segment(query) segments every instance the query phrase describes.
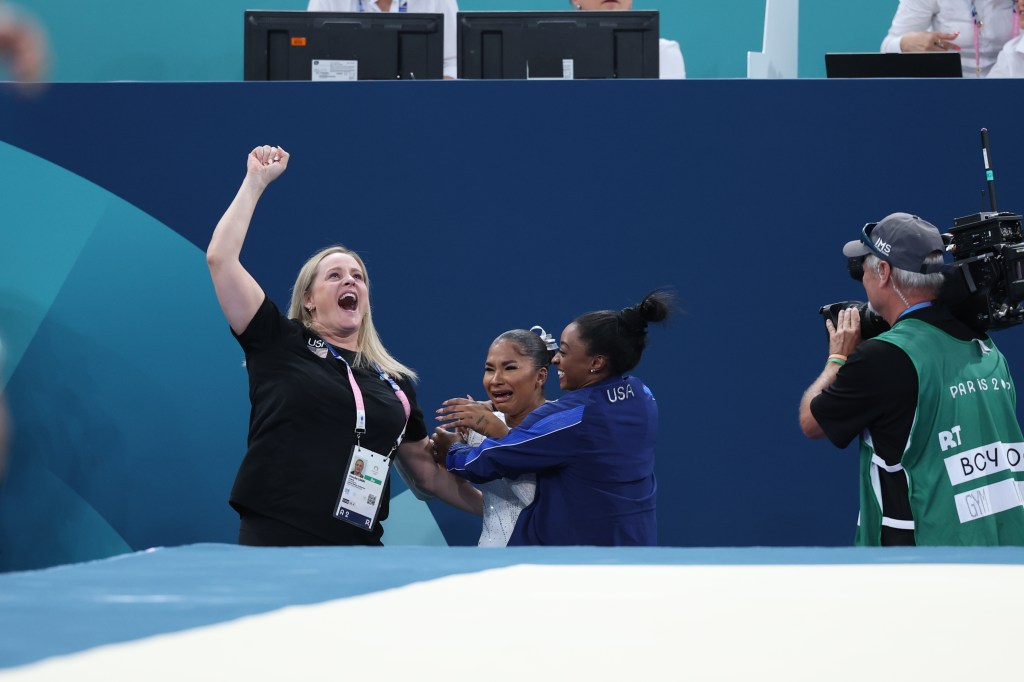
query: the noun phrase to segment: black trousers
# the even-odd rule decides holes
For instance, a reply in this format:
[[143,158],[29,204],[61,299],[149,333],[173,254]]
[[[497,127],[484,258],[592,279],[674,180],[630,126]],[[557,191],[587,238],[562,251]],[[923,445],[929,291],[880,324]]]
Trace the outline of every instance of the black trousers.
[[322,546],[331,544],[321,538],[274,519],[260,515],[247,512],[241,515],[238,544],[248,546]]

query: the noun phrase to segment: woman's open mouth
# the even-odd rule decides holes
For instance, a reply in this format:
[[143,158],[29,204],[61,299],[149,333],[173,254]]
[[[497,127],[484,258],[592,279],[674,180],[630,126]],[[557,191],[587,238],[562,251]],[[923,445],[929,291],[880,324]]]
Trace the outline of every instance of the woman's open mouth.
[[343,310],[350,311],[355,311],[358,306],[358,298],[353,292],[347,292],[338,298],[338,304]]

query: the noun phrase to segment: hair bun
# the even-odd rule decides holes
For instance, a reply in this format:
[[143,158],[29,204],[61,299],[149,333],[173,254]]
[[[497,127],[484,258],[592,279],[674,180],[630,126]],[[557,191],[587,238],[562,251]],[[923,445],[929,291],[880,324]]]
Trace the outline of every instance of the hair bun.
[[626,330],[636,334],[644,334],[647,328],[649,322],[659,323],[666,319],[672,306],[673,296],[669,291],[656,291],[648,294],[639,304],[622,310],[619,315],[620,322]]
[[671,293],[664,291],[656,291],[647,295],[637,307],[640,313],[645,321],[658,323],[666,319],[672,306],[673,296]]
[[646,332],[647,326],[647,321],[642,313],[640,309],[640,305],[624,308],[619,314],[619,320],[621,325],[628,331],[634,334],[642,334]]

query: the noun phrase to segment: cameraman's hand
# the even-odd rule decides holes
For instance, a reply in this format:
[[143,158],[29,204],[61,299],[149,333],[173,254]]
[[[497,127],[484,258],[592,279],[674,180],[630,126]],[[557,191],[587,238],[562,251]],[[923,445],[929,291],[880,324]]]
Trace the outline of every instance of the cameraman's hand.
[[826,320],[826,326],[830,337],[829,346],[829,353],[850,356],[861,341],[860,324],[860,311],[851,307],[839,311],[835,326],[830,320]]

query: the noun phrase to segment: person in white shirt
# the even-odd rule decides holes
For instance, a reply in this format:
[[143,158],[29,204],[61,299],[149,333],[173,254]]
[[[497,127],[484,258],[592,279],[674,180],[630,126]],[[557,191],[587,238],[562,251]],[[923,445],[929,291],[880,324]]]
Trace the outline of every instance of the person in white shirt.
[[456,17],[458,11],[457,0],[309,0],[307,10],[336,12],[419,13],[444,14],[444,62],[443,71],[445,79],[453,79],[457,78]]
[[900,0],[893,21],[881,47],[882,52],[960,51],[964,77],[983,77],[987,75],[1004,45],[1019,33],[1016,0]]
[[[437,420],[443,424],[435,430],[432,440],[434,447],[440,442],[444,453],[458,440],[475,448],[487,438],[500,439],[508,435],[511,429],[518,427],[531,412],[545,403],[544,387],[557,342],[540,327],[534,327],[538,332],[521,329],[510,330],[498,336],[488,349],[483,376],[483,386],[489,401],[477,402],[470,397],[447,399],[437,413]],[[484,547],[503,547],[507,545],[521,512],[535,500],[537,478],[532,474],[523,474],[516,477],[501,478],[477,485],[483,495],[483,511],[482,530],[478,545]]]
[[[1019,78],[1024,77],[1024,46],[1021,39],[1023,35],[1019,34],[1007,43],[999,54],[995,64],[988,74],[988,78]],[[1024,16],[1024,0],[1017,0],[1017,9],[1018,19]]]
[[[664,39],[660,39],[659,43],[660,51],[660,70],[659,75],[661,79],[685,79],[685,69],[684,60],[678,42]],[[632,10],[632,0],[570,0],[570,4],[580,10]]]

